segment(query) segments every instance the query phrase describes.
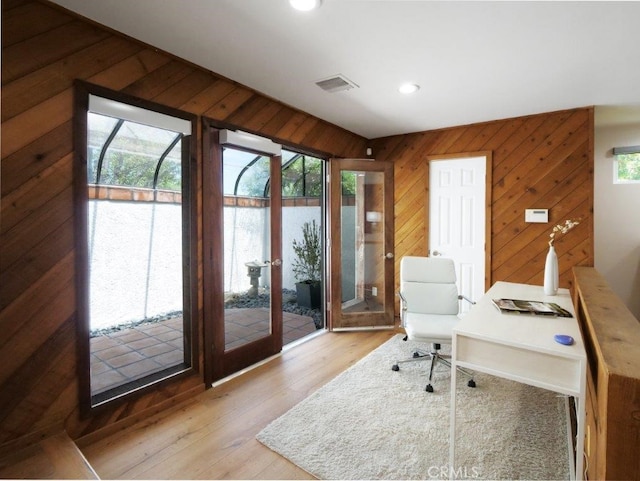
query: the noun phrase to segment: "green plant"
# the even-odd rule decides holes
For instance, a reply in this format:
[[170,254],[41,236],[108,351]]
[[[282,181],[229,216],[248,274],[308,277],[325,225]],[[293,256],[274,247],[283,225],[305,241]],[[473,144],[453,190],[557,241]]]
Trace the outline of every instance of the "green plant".
[[310,222],[305,222],[302,227],[302,240],[293,240],[292,247],[296,257],[293,262],[292,269],[295,279],[301,282],[314,283],[320,283],[321,279],[321,230],[314,219]]
[[631,153],[629,154],[620,154],[614,156],[618,162],[617,171],[617,177],[619,181],[627,182],[640,181],[640,153]]

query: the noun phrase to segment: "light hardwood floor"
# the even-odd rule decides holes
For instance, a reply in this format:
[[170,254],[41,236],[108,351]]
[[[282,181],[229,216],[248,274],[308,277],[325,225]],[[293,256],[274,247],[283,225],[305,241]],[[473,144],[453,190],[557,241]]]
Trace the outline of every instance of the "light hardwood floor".
[[0,479],[98,479],[97,475],[80,452],[77,446],[65,432],[60,432],[45,437],[36,442],[28,442],[23,446],[14,445],[10,447],[5,445],[7,452],[3,452],[0,458]]
[[100,478],[107,479],[314,479],[309,474],[259,443],[254,437],[261,429],[391,337],[393,331],[325,333],[285,351],[273,360],[213,388],[174,408],[86,446],[81,446],[81,450]]

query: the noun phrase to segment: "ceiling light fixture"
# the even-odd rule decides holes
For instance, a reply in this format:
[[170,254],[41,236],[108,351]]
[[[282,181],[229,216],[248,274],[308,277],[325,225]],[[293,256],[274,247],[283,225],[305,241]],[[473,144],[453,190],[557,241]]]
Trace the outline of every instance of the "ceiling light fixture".
[[420,86],[416,84],[410,83],[405,83],[400,86],[398,90],[402,93],[405,94],[409,94],[417,92],[420,88]]
[[323,0],[289,0],[290,5],[296,10],[305,11],[310,11],[319,8]]

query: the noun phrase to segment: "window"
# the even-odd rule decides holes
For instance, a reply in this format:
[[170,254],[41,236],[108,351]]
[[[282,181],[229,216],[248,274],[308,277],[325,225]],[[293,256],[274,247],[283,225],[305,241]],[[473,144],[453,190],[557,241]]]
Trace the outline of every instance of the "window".
[[81,260],[78,291],[84,373],[81,402],[83,410],[93,408],[179,374],[194,371],[196,347],[193,335],[196,309],[191,291],[195,285],[193,269],[189,260],[193,255],[192,229],[194,215],[190,161],[190,153],[193,149],[193,121],[188,114],[171,116],[152,109],[160,106],[139,107],[108,96],[112,93],[88,85],[88,92],[77,112],[83,132],[78,137],[87,143],[77,148],[86,150],[86,157],[80,155],[78,172],[86,172],[86,176],[78,176],[79,209],[85,213],[79,217],[78,244]]
[[640,183],[640,146],[633,147],[613,148],[614,160],[614,183]]
[[160,189],[181,192],[181,146],[182,134],[163,129],[90,112],[88,118],[89,125],[88,150],[88,182],[95,184],[135,188]]
[[[224,195],[259,197],[267,197],[270,187],[269,157],[266,157],[225,147]],[[311,156],[282,149],[282,198],[297,197],[309,197],[320,198],[322,193],[322,160],[316,157]]]
[[302,154],[284,150],[283,152],[282,183],[282,191],[283,197],[321,197],[323,184],[322,179],[322,160],[318,158],[309,156]]

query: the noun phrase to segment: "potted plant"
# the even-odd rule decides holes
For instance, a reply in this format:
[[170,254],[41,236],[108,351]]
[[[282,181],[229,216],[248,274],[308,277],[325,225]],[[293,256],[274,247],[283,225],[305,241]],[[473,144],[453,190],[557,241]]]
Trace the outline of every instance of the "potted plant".
[[295,278],[298,282],[296,283],[297,303],[301,306],[312,308],[319,308],[321,303],[321,231],[315,220],[309,222],[305,222],[302,227],[302,240],[293,240],[292,246],[295,256],[292,266],[292,270]]

